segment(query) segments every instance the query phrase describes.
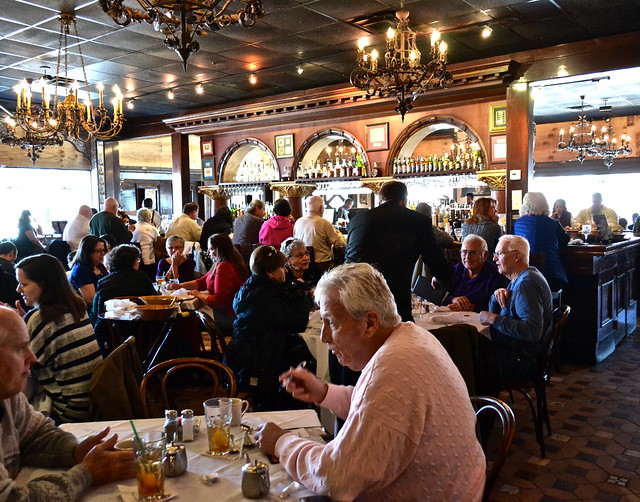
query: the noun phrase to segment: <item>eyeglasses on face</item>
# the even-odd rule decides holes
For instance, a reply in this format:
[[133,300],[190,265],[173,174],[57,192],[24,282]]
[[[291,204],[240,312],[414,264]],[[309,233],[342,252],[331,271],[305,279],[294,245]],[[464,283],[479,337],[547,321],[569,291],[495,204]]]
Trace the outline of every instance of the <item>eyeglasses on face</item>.
[[184,246],[168,246],[167,250],[180,250],[184,249]]
[[508,250],[510,251],[498,252],[494,252],[493,255],[494,257],[498,257],[499,258],[509,253],[516,253],[519,251],[515,250]]
[[106,254],[106,252],[107,252],[105,248],[98,248],[100,249],[95,249],[91,252],[94,253],[102,253]]
[[465,255],[474,256],[478,256],[482,254],[483,252],[484,251],[471,250],[461,249],[460,251],[460,255],[464,256]]
[[309,252],[305,250],[304,252],[299,252],[291,255],[292,258],[301,258],[307,256],[309,256]]

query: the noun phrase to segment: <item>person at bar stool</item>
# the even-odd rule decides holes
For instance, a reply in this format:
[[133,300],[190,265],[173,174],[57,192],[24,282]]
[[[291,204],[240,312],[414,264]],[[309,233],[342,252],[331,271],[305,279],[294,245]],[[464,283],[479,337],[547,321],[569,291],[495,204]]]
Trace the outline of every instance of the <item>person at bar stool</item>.
[[225,336],[231,336],[233,329],[233,323],[236,317],[233,307],[233,300],[235,295],[250,275],[244,261],[227,234],[220,233],[209,236],[208,247],[208,253],[213,262],[213,266],[210,271],[198,279],[178,284],[173,283],[168,285],[169,290],[183,288],[188,289],[190,294],[199,299],[213,309],[215,323]]
[[596,192],[592,196],[592,205],[588,208],[581,210],[576,216],[574,224],[574,227],[579,230],[583,224],[591,224],[595,230],[594,215],[604,215],[611,231],[614,232],[618,232],[623,230],[619,224],[616,212],[612,209],[607,207],[602,204],[603,198],[601,193]]
[[537,192],[528,192],[523,199],[520,211],[520,217],[514,222],[513,234],[522,236],[527,239],[531,252],[544,254],[544,269],[541,271],[545,277],[552,291],[558,291],[568,286],[568,278],[560,260],[559,250],[567,246],[570,238],[559,221],[549,217],[549,206],[543,193]]
[[97,236],[102,236],[106,234],[112,235],[118,245],[131,242],[132,231],[126,227],[122,220],[117,215],[119,207],[119,203],[114,197],[110,197],[105,200],[103,211],[99,212],[92,217],[89,223],[91,234]]
[[166,232],[166,238],[176,235],[180,236],[184,241],[193,242],[199,242],[202,232],[201,228],[196,221],[198,214],[199,207],[197,203],[193,202],[189,202],[183,205],[183,214],[171,221],[171,222]]
[[42,254],[25,258],[16,265],[16,273],[19,284],[18,289],[28,307],[33,307],[24,317],[29,335],[31,348],[38,359],[33,371],[40,388],[34,392],[32,403],[42,396],[43,407],[57,423],[87,421],[89,417],[89,398],[88,394],[92,374],[103,361],[91,323],[88,318],[86,305],[82,298],[74,292],[69,283],[64,269],[57,259],[50,255]]
[[[207,219],[202,228],[202,231],[200,239],[200,245],[203,250],[207,248],[210,237],[215,234],[222,233],[230,236],[234,231],[234,223],[231,211],[228,207],[224,206],[219,208],[218,208],[214,215],[208,219]],[[257,230],[256,232],[256,244],[257,242]]]
[[260,244],[271,245],[279,249],[281,244],[287,239],[293,236],[294,228],[294,222],[291,216],[292,209],[288,199],[282,198],[274,202],[273,209],[274,215],[265,222],[260,229],[259,236],[259,240]]
[[177,235],[173,235],[166,240],[166,248],[169,256],[159,261],[156,273],[156,278],[161,278],[177,280],[179,283],[191,281],[194,279],[195,262],[192,258],[188,257],[184,254],[185,246],[185,240],[181,237]]
[[98,281],[102,278],[107,276],[108,272],[103,262],[105,256],[107,252],[107,243],[102,239],[92,235],[87,235],[81,239],[77,254],[74,257],[69,277],[69,282],[79,293],[85,301],[90,310],[96,292]]
[[[506,288],[510,281],[498,272],[496,265],[488,259],[488,249],[486,241],[480,236],[471,234],[463,239],[460,252],[461,262],[455,265],[449,294],[442,303],[454,311],[471,311],[478,312],[487,310],[490,298],[497,289]],[[435,278],[433,282],[434,287],[438,285]]]
[[483,237],[487,243],[489,253],[492,254],[502,233],[502,229],[498,223],[497,202],[494,198],[483,197],[476,200],[473,205],[471,217],[464,221],[462,227],[463,231],[462,238],[464,239],[467,235],[474,234]]
[[[25,323],[17,313],[6,307],[0,307],[0,499],[21,502],[31,500],[78,500],[91,485],[97,486],[135,477],[135,465],[132,452],[112,450],[119,437],[115,434],[109,437],[109,427],[80,441],[72,433],[65,432],[31,406],[23,393],[36,358],[30,347],[29,337]],[[29,466],[50,468],[54,467],[59,470],[20,484],[16,480],[23,466]],[[59,469],[66,467],[70,468],[65,471]]]
[[307,211],[307,215],[298,219],[295,223],[293,236],[304,241],[306,246],[312,246],[314,249],[314,260],[317,266],[323,271],[330,269],[334,265],[332,248],[335,246],[343,246],[347,243],[345,237],[327,220],[323,218],[324,210],[324,199],[320,196],[312,196],[306,201]]
[[523,236],[505,235],[500,238],[494,254],[494,260],[497,264],[499,272],[511,281],[507,288],[496,290],[490,301],[488,310],[480,312],[479,320],[482,324],[491,326],[490,333],[498,357],[502,375],[505,380],[519,380],[530,379],[535,371],[537,359],[543,348],[544,341],[553,329],[551,291],[545,277],[534,267],[529,267],[529,244]]
[[381,273],[367,263],[353,263],[340,266],[324,274],[314,291],[323,322],[322,339],[343,365],[363,373],[355,387],[328,384],[304,369],[294,367],[280,376],[281,383],[296,399],[328,408],[347,421],[331,442],[322,444],[300,437],[271,423],[263,424],[254,435],[262,453],[276,455],[285,469],[293,478],[315,493],[330,496],[333,500],[392,501],[481,501],[485,479],[485,458],[475,432],[476,420],[464,381],[446,351],[433,335],[410,322],[402,323],[394,299]]
[[18,258],[21,259],[32,255],[46,252],[46,250],[38,238],[38,234],[43,235],[42,227],[32,216],[30,210],[23,210],[18,222],[18,235],[15,240],[15,244],[18,250]]
[[565,199],[558,199],[554,202],[553,209],[553,213],[551,214],[551,218],[558,220],[564,229],[567,230],[571,229],[572,221],[572,213],[567,210]]
[[259,244],[259,234],[264,223],[264,217],[266,213],[266,207],[263,201],[256,199],[251,201],[245,213],[238,217],[232,222],[233,240],[233,244],[244,245]]
[[91,208],[87,205],[81,205],[76,216],[65,225],[62,236],[62,239],[68,243],[72,251],[78,249],[82,238],[90,233],[89,222],[93,215]]
[[139,243],[141,249],[142,261],[140,269],[146,273],[153,282],[156,276],[157,267],[154,249],[155,243],[159,236],[159,232],[156,227],[152,224],[152,213],[149,209],[143,208],[138,210],[137,215],[138,220],[135,231],[133,233],[131,242],[135,243]]

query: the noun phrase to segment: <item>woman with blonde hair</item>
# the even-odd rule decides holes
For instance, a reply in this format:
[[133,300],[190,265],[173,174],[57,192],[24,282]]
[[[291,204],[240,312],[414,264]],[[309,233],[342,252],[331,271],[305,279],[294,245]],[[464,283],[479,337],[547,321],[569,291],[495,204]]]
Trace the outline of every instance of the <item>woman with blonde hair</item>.
[[463,240],[467,235],[473,234],[483,237],[487,244],[489,255],[492,255],[499,239],[502,234],[502,229],[498,223],[497,202],[494,198],[483,197],[475,200],[472,210],[472,216],[463,222],[463,232],[462,236]]

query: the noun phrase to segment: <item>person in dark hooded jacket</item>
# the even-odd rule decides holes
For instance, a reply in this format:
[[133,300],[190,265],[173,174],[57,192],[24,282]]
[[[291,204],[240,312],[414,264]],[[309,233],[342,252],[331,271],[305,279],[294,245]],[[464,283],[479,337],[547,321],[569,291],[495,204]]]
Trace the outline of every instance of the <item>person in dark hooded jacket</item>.
[[281,373],[304,362],[315,371],[315,362],[304,341],[298,334],[306,329],[313,301],[303,288],[285,284],[286,271],[284,255],[272,246],[260,246],[251,254],[250,265],[252,275],[234,297],[233,308],[238,318],[234,321],[233,340],[229,348],[229,364],[237,375],[239,390],[251,392],[253,409],[262,411],[300,408],[300,402],[295,400],[281,388],[278,378]]
[[293,236],[294,223],[290,218],[292,211],[290,204],[286,199],[278,199],[274,204],[273,209],[274,215],[262,225],[259,235],[259,240],[260,244],[271,245],[279,249],[282,242],[288,238]]

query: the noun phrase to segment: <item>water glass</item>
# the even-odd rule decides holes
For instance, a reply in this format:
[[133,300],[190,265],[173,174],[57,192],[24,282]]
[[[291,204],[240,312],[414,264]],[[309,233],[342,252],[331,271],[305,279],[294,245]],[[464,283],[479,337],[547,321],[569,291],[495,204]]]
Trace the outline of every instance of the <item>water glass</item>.
[[230,425],[232,418],[232,401],[228,398],[212,398],[203,403],[207,427],[208,443],[208,449],[207,453],[211,455],[223,455],[229,452],[232,448],[232,443],[230,429]]
[[166,465],[166,437],[162,432],[157,431],[140,434],[140,442],[135,440],[133,441],[138,491],[138,500],[144,502],[154,501],[160,499],[164,496],[164,482]]

